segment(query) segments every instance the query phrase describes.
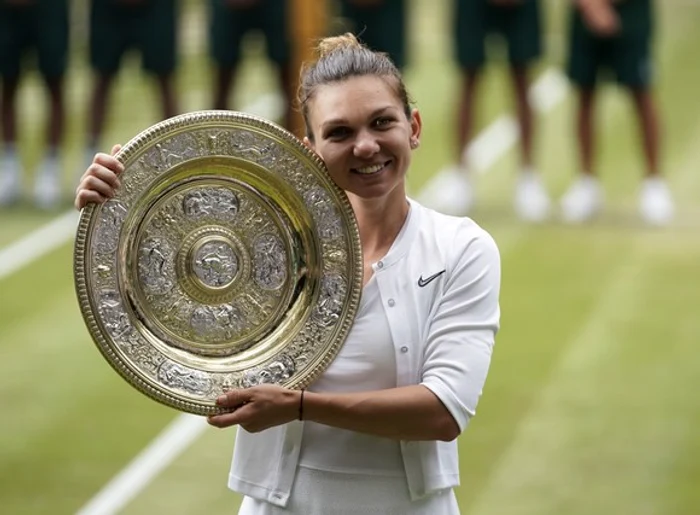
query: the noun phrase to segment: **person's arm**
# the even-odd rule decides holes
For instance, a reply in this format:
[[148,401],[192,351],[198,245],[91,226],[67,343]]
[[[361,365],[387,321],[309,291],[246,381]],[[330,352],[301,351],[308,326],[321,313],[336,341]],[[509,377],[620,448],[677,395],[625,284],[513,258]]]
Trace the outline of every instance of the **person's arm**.
[[616,12],[611,3],[616,3],[620,0],[575,0],[575,4],[581,12],[585,23],[591,32],[601,37],[608,37],[613,36],[619,32],[620,28],[620,22]]
[[[449,277],[444,296],[432,321],[426,346],[421,384],[378,391],[350,393],[304,393],[303,419],[343,429],[400,440],[452,440],[459,435],[473,415],[486,378],[499,319],[500,259],[495,243],[486,233],[474,239],[458,260]],[[234,412],[209,417],[209,422],[216,427],[226,427],[238,424],[252,433],[298,419],[301,393],[275,386],[265,385],[243,390],[236,390],[220,397],[219,405]]]

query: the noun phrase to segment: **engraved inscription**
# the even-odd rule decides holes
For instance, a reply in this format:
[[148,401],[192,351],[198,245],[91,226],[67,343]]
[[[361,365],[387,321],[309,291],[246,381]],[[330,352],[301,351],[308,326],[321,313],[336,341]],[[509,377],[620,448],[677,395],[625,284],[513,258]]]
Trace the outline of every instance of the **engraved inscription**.
[[235,278],[239,268],[238,258],[232,247],[225,242],[219,241],[210,241],[201,246],[194,254],[192,268],[195,274],[203,284],[215,288],[219,288],[230,284]]
[[285,283],[287,276],[287,258],[284,245],[282,241],[278,236],[269,233],[257,236],[253,244],[254,266],[254,278],[257,285],[266,290],[275,290],[281,287]]

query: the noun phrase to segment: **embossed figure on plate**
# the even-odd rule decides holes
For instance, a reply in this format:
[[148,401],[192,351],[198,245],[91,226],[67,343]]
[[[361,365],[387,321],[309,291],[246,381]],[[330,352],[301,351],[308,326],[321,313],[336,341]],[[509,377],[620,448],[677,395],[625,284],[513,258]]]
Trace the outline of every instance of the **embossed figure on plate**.
[[201,339],[206,342],[218,342],[228,340],[233,338],[246,328],[244,317],[238,307],[230,304],[225,304],[217,306],[200,306],[195,309],[190,320],[192,328]]
[[174,285],[174,268],[173,261],[174,253],[170,245],[164,239],[153,237],[145,240],[140,248],[138,264],[139,270],[139,278],[146,292],[155,295],[161,295],[170,291]]
[[96,253],[103,254],[114,252],[117,248],[119,237],[119,233],[127,214],[127,209],[121,202],[114,200],[109,200],[102,207],[100,216],[97,223],[96,241],[94,247]]
[[267,290],[275,290],[281,287],[285,283],[287,276],[287,266],[286,251],[283,243],[280,238],[272,234],[262,234],[256,238],[253,245],[254,249],[254,258],[255,280],[260,287]]
[[229,244],[223,241],[211,241],[202,245],[195,253],[192,268],[198,279],[205,285],[214,288],[220,288],[231,284],[237,275],[239,267],[238,258],[234,250]]
[[199,189],[186,194],[183,201],[183,212],[189,217],[214,216],[219,219],[226,220],[232,220],[238,212],[239,206],[239,200],[236,194],[230,190],[225,188],[209,188],[205,189]]

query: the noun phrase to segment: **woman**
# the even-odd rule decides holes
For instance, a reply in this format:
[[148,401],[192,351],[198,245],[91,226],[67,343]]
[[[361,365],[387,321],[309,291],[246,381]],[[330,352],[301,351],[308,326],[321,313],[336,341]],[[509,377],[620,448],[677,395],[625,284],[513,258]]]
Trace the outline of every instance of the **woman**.
[[[359,225],[364,261],[364,287],[361,305],[350,334],[336,359],[306,393],[268,384],[229,392],[216,402],[233,411],[208,418],[215,427],[240,426],[229,481],[230,488],[245,495],[241,514],[399,514],[450,515],[459,513],[453,490],[460,480],[456,437],[464,430],[474,412],[486,378],[499,321],[500,262],[497,247],[490,236],[469,218],[450,217],[427,209],[406,197],[405,181],[413,150],[419,146],[422,124],[418,110],[412,109],[399,71],[386,55],[369,51],[350,34],[321,41],[318,61],[304,69],[299,98],[306,125],[305,144],[322,157],[333,180],[347,192]],[[98,154],[77,191],[76,208],[114,195],[122,165],[110,155]]]

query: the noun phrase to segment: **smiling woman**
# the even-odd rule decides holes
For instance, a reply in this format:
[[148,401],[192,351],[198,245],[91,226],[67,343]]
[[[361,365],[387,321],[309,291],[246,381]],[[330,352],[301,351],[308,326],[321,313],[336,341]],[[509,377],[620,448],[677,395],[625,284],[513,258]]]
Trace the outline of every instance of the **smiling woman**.
[[[453,489],[460,482],[456,439],[474,415],[487,375],[499,322],[500,256],[492,237],[470,219],[447,216],[424,207],[406,197],[405,178],[420,137],[422,122],[417,109],[411,109],[402,77],[388,57],[363,47],[351,34],[322,41],[318,60],[304,69],[300,97],[307,130],[305,143],[325,161],[330,176],[348,195],[358,223],[364,262],[364,286],[359,310],[343,347],[325,372],[303,392],[269,384],[229,391],[216,401],[225,412],[208,418],[215,427],[239,426],[228,487],[245,495],[241,515],[285,514],[312,515],[395,513],[406,515],[457,515],[459,511]],[[117,176],[123,168],[115,157],[99,153],[78,187],[76,207],[110,198],[120,186]]]

